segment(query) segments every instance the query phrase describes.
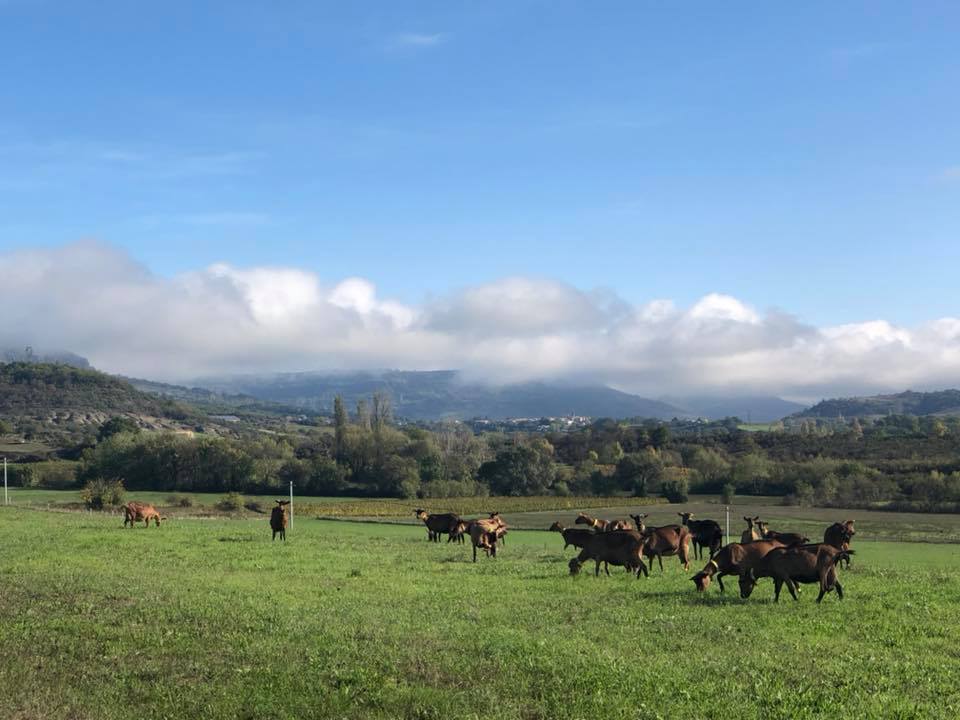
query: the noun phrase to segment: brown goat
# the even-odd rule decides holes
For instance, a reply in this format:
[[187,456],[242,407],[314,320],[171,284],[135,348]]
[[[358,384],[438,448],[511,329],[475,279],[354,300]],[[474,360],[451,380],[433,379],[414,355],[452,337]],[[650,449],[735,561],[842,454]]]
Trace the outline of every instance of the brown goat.
[[583,548],[589,540],[595,533],[592,529],[570,528],[566,528],[558,522],[554,522],[548,530],[560,532],[565,542],[564,549],[571,545],[579,549]]
[[652,560],[654,556],[658,561],[661,571],[663,571],[662,557],[677,555],[684,569],[689,571],[689,552],[690,532],[686,527],[678,525],[669,525],[655,528],[646,528],[642,534],[645,539],[642,550],[641,557],[646,556],[651,558],[650,563],[652,568]]
[[592,533],[578,555],[569,561],[570,575],[578,574],[582,565],[589,560],[595,560],[595,576],[599,576],[601,561],[605,566],[605,572],[609,575],[607,564],[622,566],[638,577],[641,572],[648,577],[648,570],[643,561],[643,545],[646,539],[638,532],[633,530]]
[[682,520],[682,524],[689,529],[694,548],[695,558],[702,558],[703,549],[707,548],[709,552],[708,557],[712,556],[721,547],[723,540],[723,532],[719,524],[713,520],[693,520],[693,513],[685,512],[679,514]]
[[725,590],[722,580],[723,575],[741,575],[772,550],[783,546],[782,542],[775,540],[757,540],[744,543],[731,543],[723,547],[716,553],[702,570],[691,578],[700,592],[705,591],[708,587],[712,578],[716,577],[721,593]]
[[751,517],[745,515],[743,519],[747,522],[747,529],[742,532],[741,539],[741,543],[746,543],[762,539],[762,534],[756,525],[760,522],[759,516]]
[[272,531],[272,540],[275,540],[278,532],[282,541],[285,541],[285,533],[288,523],[288,510],[289,500],[276,500],[277,506],[272,509],[270,519],[270,524]]
[[769,529],[769,523],[757,520],[757,525],[759,528],[763,539],[774,539],[782,541],[785,545],[802,544],[811,541],[808,537],[798,533],[783,533],[775,531]]
[[497,534],[499,526],[497,522],[489,519],[482,519],[467,522],[467,530],[471,538],[473,549],[473,562],[477,562],[477,549],[482,548],[488,557],[496,557],[497,545],[498,538]]
[[608,521],[593,517],[585,513],[579,512],[575,520],[575,524],[585,524],[594,530],[602,532],[606,530],[608,525]]
[[501,517],[499,512],[493,512],[489,514],[489,519],[497,524],[496,535],[497,533],[497,538],[500,544],[505,545],[505,537],[508,532],[508,527],[506,523]]
[[453,529],[460,519],[458,515],[451,513],[433,514],[429,514],[424,510],[419,508],[414,511],[416,517],[424,523],[428,531],[428,541],[438,542],[441,534],[448,534],[448,542],[455,539]]
[[635,522],[636,530],[642,534],[646,531],[645,518],[649,517],[647,513],[643,513],[638,515],[632,515],[628,516]]
[[[845,550],[849,549],[850,543],[855,533],[854,524],[854,520],[847,520],[842,523],[838,522],[833,524],[827,528],[824,534],[824,543],[828,544],[840,550]],[[844,558],[848,568],[850,560],[848,555]]]
[[160,515],[153,505],[136,501],[130,501],[124,507],[125,518],[124,521],[124,528],[128,522],[131,529],[137,521],[143,520],[146,528],[152,519],[158,528],[162,520],[167,519]]
[[836,589],[839,598],[843,600],[843,589],[837,577],[836,564],[839,559],[852,554],[852,550],[839,550],[828,544],[816,544],[812,545],[799,545],[774,549],[751,567],[747,572],[740,575],[740,593],[742,598],[748,598],[755,586],[758,578],[773,577],[775,584],[774,602],[778,602],[782,586],[786,585],[793,599],[797,600],[797,583],[819,583],[820,587],[817,603],[821,602],[826,593]]
[[625,520],[614,520],[607,522],[606,532],[630,530],[634,530],[634,526],[629,522]]

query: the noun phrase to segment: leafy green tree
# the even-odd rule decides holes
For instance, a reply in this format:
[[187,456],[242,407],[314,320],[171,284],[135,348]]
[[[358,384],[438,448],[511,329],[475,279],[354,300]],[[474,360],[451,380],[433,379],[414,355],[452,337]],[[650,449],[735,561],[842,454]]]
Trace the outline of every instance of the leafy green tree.
[[121,433],[138,434],[141,430],[138,424],[130,418],[122,416],[115,416],[104,422],[100,427],[98,433],[98,439],[102,441],[107,439],[114,435]]
[[499,452],[494,460],[484,463],[479,470],[479,479],[487,485],[492,493],[498,495],[538,495],[547,493],[552,485],[555,477],[555,468],[552,458],[544,453],[525,445],[514,445],[506,447]]
[[617,487],[631,492],[637,497],[645,497],[651,489],[659,483],[663,474],[664,468],[661,458],[654,452],[649,450],[637,453],[625,454],[618,463],[615,476]]

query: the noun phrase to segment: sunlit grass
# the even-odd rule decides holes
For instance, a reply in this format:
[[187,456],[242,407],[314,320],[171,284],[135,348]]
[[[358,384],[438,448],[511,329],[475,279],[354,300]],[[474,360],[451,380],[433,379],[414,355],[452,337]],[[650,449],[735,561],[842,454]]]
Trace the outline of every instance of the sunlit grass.
[[811,587],[798,602],[771,603],[772,587],[765,581],[748,602],[714,591],[699,596],[674,558],[647,580],[634,580],[621,571],[609,577],[569,577],[559,536],[545,532],[512,532],[499,557],[472,564],[468,546],[427,543],[422,528],[298,519],[285,544],[271,541],[266,520],[175,520],[159,528],[122,529],[113,517],[0,509],[0,605],[5,609],[0,628],[0,717],[117,718],[205,717],[210,718],[371,717],[472,718],[515,718],[672,718],[955,717],[960,707],[957,654],[958,546],[860,542],[852,568],[840,574],[848,596],[841,603],[833,594],[817,607]]

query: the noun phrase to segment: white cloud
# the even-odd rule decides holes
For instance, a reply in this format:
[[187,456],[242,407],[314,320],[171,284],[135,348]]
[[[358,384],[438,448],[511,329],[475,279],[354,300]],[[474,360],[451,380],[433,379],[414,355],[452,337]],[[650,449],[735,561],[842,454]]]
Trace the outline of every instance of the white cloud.
[[585,291],[554,280],[514,277],[476,286],[415,306],[380,297],[373,283],[358,276],[327,285],[312,271],[278,267],[238,268],[224,262],[169,279],[157,277],[117,248],[93,241],[49,249],[32,249],[0,255],[0,347],[64,348],[88,357],[97,367],[114,372],[173,381],[221,373],[374,368],[428,369],[461,368],[468,376],[496,382],[574,377],[651,395],[707,391],[771,392],[794,397],[814,397],[875,391],[960,385],[960,318],[939,318],[916,327],[903,327],[881,320],[817,328],[779,311],[760,312],[732,296],[709,293],[686,309],[664,298],[633,307],[609,290]]
[[402,33],[395,36],[392,41],[392,46],[415,47],[430,47],[438,45],[448,40],[448,35],[445,33],[435,33],[431,34],[417,33]]

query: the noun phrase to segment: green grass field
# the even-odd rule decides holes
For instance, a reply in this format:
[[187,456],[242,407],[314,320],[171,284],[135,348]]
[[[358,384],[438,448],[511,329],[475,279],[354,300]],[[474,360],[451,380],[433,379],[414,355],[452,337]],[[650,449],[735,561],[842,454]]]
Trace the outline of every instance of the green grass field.
[[954,718],[960,713],[959,546],[859,541],[853,566],[840,574],[848,596],[841,602],[832,594],[818,607],[810,585],[796,602],[771,603],[772,585],[765,580],[748,601],[715,590],[699,596],[674,558],[649,578],[570,576],[558,534],[513,531],[499,557],[470,563],[469,546],[426,543],[423,527],[297,519],[285,544],[271,543],[267,520],[181,519],[158,528],[123,530],[115,516],[0,507],[0,718],[73,718],[536,718]]

